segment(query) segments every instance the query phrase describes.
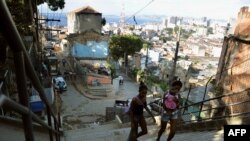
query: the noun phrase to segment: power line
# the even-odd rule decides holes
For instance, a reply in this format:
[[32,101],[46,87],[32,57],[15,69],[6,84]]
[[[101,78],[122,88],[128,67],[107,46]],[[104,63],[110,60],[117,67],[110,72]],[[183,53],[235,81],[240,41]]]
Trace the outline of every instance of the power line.
[[152,0],[148,3],[142,8],[136,12],[132,15],[126,20],[124,21],[126,22],[132,18],[136,19],[135,18],[135,15],[142,11],[143,10],[151,4],[154,0]]

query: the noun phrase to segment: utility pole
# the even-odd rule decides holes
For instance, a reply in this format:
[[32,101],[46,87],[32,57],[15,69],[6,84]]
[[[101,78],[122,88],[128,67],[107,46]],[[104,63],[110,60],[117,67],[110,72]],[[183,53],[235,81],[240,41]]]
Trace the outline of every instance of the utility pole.
[[226,37],[229,33],[230,27],[230,23],[227,23],[227,25],[225,31],[225,35]]
[[176,46],[175,55],[174,57],[172,70],[169,76],[168,84],[169,84],[174,80],[175,76],[176,69],[176,65],[178,57],[179,44],[180,40],[181,32],[181,25],[182,19],[181,19],[178,33],[177,38]]
[[146,49],[146,53],[145,66],[146,70],[147,69],[148,63],[148,49],[149,47],[147,43]]
[[[38,43],[37,44],[39,48],[39,51],[42,52],[42,47],[40,45],[39,40],[40,42],[39,37],[39,32],[38,34],[39,30],[41,30],[49,31],[51,35],[51,39],[52,37],[52,31],[57,31],[57,32],[61,30],[48,29],[47,27],[47,29],[41,28],[39,29],[39,24],[41,20],[46,22],[51,21],[55,21],[60,22],[60,20],[54,19],[43,18],[39,18],[38,13],[37,11],[36,14],[35,20],[36,24],[36,30],[37,34],[36,32],[37,40]],[[41,52],[40,56],[41,54],[40,59],[41,62],[43,60],[43,56]]]

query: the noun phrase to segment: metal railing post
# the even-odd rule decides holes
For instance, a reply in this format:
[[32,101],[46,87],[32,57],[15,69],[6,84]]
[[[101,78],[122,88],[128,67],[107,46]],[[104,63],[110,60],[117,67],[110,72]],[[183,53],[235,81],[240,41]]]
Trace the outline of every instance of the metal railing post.
[[207,87],[209,83],[213,77],[214,76],[211,76],[206,84],[204,93],[203,97],[200,108],[198,118],[198,120],[201,120],[201,113],[203,106],[206,94],[207,90]]
[[[55,132],[51,127],[51,116],[55,117],[47,99],[43,88],[40,82],[32,64],[30,59],[23,42],[14,22],[8,8],[6,3],[5,0],[0,0],[0,18],[5,22],[0,22],[0,29],[4,36],[5,35],[10,47],[14,54],[15,64],[16,74],[17,78],[17,82],[19,93],[19,97],[21,101],[21,102],[25,107],[29,107],[29,102],[28,100],[29,98],[27,94],[26,78],[26,74],[30,79],[32,83],[35,88],[39,93],[39,95],[42,100],[46,105],[49,118],[48,119],[50,126],[44,125],[51,131],[48,131],[52,133],[52,129]],[[31,115],[34,117],[33,113],[30,110],[25,116],[22,112],[24,123],[25,126],[24,126],[26,141],[32,141],[34,140],[33,133]],[[53,137],[51,133],[50,136],[52,136],[53,141]],[[40,122],[40,120],[36,119],[37,120]],[[56,120],[56,124],[58,124]]]
[[[27,107],[29,107],[29,99],[27,91],[27,84],[25,70],[24,59],[22,51],[19,51],[14,53],[14,59],[15,69],[17,76],[16,74],[17,81],[18,94],[19,98],[21,104]],[[29,114],[23,114],[22,112],[22,117],[24,130],[26,141],[34,141],[34,139],[32,123],[31,115]]]
[[[189,97],[192,87],[192,85],[190,85],[187,97],[185,101],[184,106],[188,105]],[[184,114],[186,109],[188,110],[188,108],[184,108],[183,110],[183,114]]]
[[[51,113],[48,107],[47,108],[47,112],[48,124],[51,128],[52,126],[51,117]],[[49,131],[50,141],[53,141],[53,133],[50,129]]]

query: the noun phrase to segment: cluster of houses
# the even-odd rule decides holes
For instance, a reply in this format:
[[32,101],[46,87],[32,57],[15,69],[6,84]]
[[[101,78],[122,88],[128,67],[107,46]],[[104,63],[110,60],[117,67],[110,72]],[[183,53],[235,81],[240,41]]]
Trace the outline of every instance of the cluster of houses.
[[[178,30],[174,31],[176,27],[181,27],[181,31],[188,33],[193,33],[184,39],[180,35],[180,44],[176,69],[176,75],[185,85],[184,89],[188,89],[190,85],[204,85],[210,77],[216,74],[218,64],[225,32],[227,28],[227,23],[218,22],[214,22],[205,18],[197,20],[186,19],[175,17],[171,17],[168,19],[163,20],[163,23],[156,24],[156,23],[141,25],[130,25],[115,23],[106,23],[105,27],[102,24],[102,14],[89,6],[70,11],[67,15],[68,25],[65,38],[62,39],[61,47],[68,52],[68,56],[75,58],[79,62],[72,62],[73,66],[77,66],[78,63],[83,66],[88,66],[99,67],[106,64],[106,61],[109,53],[108,46],[109,37],[115,34],[129,34],[141,36],[145,41],[150,42],[151,46],[148,50],[144,49],[134,55],[129,57],[129,69],[132,70],[136,68],[142,70],[146,68],[149,70],[152,68],[152,75],[158,76],[161,80],[167,80],[172,69],[174,55],[176,50],[176,46]],[[112,81],[106,81],[112,77],[105,76],[105,82],[100,79],[101,83],[108,83]],[[94,73],[91,68],[87,68],[86,71],[90,71]],[[165,40],[162,39],[169,36],[170,40]],[[172,29],[170,34],[166,29]],[[91,75],[91,81],[96,80]],[[88,84],[92,84],[89,80]]]

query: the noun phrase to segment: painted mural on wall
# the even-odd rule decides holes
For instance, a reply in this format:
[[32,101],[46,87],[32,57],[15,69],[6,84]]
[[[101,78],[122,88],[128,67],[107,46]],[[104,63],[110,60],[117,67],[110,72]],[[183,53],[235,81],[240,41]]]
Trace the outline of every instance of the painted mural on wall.
[[106,59],[108,54],[108,42],[106,41],[97,42],[95,41],[87,41],[86,44],[77,43],[77,42],[73,44],[72,48],[71,49],[71,55],[74,57],[80,58],[97,59]]

